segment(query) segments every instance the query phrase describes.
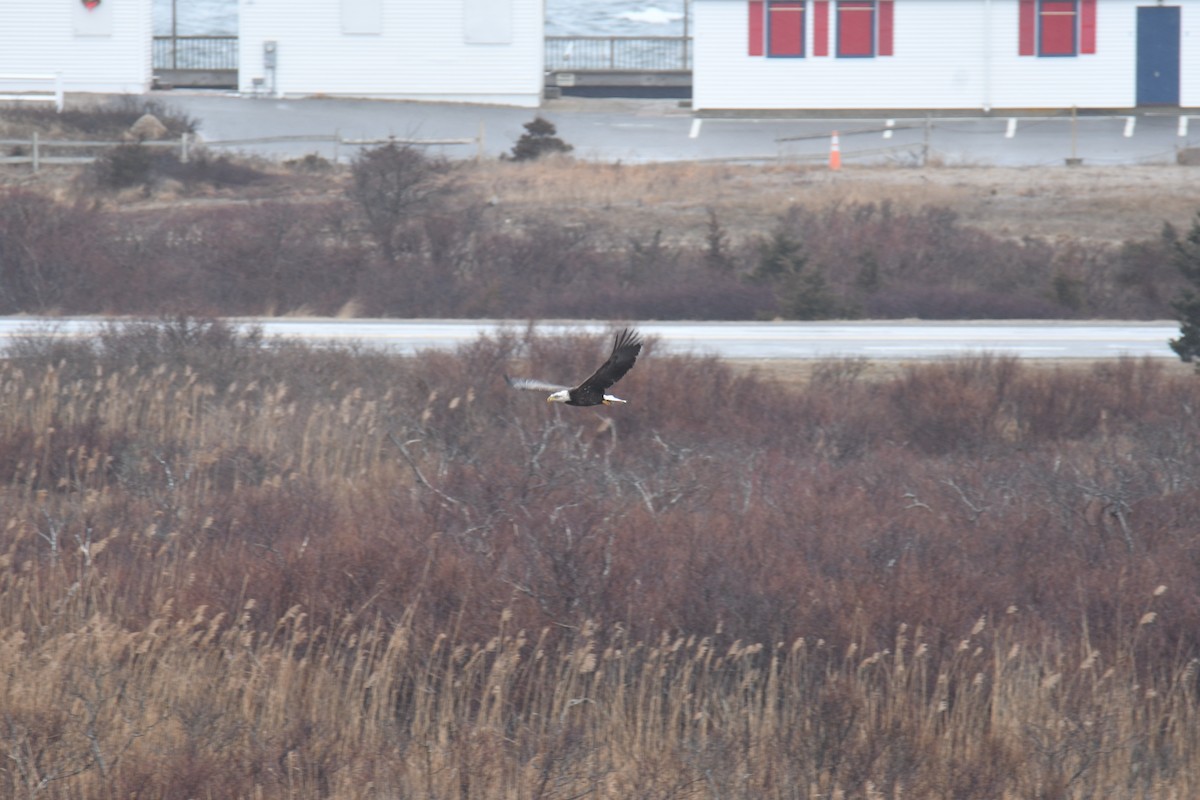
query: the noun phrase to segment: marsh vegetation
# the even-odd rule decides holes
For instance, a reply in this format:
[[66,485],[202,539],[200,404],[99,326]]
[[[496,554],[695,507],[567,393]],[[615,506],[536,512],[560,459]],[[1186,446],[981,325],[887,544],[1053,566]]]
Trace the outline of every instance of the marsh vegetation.
[[502,373],[530,361],[563,375],[588,370],[608,337],[549,339],[520,330],[412,358],[272,344],[214,321],[180,318],[112,327],[91,343],[29,335],[0,367],[0,488],[7,517],[0,539],[0,793],[13,798],[248,797],[662,798],[1047,798],[1195,796],[1200,766],[1198,699],[1200,440],[1195,378],[1149,362],[1122,361],[1054,371],[989,356],[905,367],[892,376],[868,378],[860,361],[824,362],[804,385],[787,389],[709,359],[655,354],[653,341],[622,385],[632,404],[604,412],[554,407],[503,387]]

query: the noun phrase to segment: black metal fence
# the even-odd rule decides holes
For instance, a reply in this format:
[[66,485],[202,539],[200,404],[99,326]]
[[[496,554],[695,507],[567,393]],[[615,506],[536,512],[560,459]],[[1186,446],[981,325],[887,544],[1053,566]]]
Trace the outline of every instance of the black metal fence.
[[[545,69],[552,71],[569,71],[573,70],[688,71],[692,64],[692,37],[666,36],[658,37],[604,36],[550,36],[545,38]],[[153,41],[153,65],[154,69],[234,70],[238,69],[238,37],[234,35],[213,35],[209,36],[154,36]]]
[[545,70],[552,71],[591,70],[632,71],[686,71],[691,69],[691,38],[674,36],[653,37],[605,36],[547,36],[545,40]]
[[152,64],[154,69],[187,70],[236,70],[238,66],[238,35],[212,35],[208,36],[153,36]]

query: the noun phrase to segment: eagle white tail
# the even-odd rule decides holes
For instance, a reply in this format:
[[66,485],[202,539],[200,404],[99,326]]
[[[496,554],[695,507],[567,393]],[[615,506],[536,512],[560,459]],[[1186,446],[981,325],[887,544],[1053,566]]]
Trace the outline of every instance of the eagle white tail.
[[614,404],[627,404],[628,401],[619,398],[612,395],[605,394],[604,397],[603,403],[609,405]]

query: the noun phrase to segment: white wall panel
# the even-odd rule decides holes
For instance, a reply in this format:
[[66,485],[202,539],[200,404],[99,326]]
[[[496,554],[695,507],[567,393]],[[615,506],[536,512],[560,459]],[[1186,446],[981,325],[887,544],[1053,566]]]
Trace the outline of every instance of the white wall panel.
[[1195,109],[1200,107],[1200,3],[1191,0],[1183,4],[1181,19],[1181,105]]
[[469,44],[510,44],[512,40],[512,24],[513,4],[512,0],[463,0],[464,6],[463,16],[465,42]]
[[383,33],[383,19],[382,0],[339,0],[341,12],[341,33],[346,34],[360,34],[377,35]]
[[269,88],[271,76],[263,65],[263,41],[278,41],[278,63],[275,76],[275,91],[286,96],[322,94],[538,106],[543,85],[543,0],[504,0],[500,5],[510,6],[508,43],[468,42],[464,0],[424,3],[407,0],[382,0],[382,35],[374,37],[343,34],[337,3],[297,5],[293,0],[242,0],[239,10],[240,40],[240,89],[251,92],[254,78],[262,78]]
[[[149,90],[152,79],[151,60],[151,0],[103,0],[102,4],[89,12],[79,0],[0,0],[0,74],[47,74],[61,71],[66,92],[119,93],[141,93]],[[18,86],[6,80],[1,88],[5,90],[41,89],[44,85]]]

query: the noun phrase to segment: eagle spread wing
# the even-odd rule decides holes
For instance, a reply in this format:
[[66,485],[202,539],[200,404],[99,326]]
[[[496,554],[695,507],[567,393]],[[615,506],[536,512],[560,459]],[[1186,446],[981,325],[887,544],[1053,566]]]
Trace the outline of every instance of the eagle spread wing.
[[642,347],[642,343],[637,333],[631,329],[624,329],[615,338],[612,353],[602,366],[591,376],[578,387],[577,389],[603,392],[620,380],[634,365]]

